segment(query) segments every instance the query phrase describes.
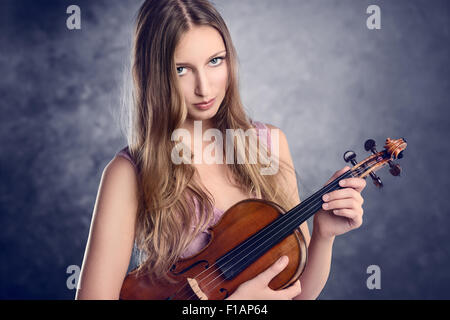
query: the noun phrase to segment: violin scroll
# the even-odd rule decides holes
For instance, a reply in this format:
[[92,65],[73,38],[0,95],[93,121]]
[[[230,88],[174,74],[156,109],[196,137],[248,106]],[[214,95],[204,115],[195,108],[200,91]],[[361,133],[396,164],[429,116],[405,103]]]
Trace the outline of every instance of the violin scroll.
[[374,172],[383,166],[388,164],[390,168],[389,172],[394,176],[400,176],[401,168],[398,164],[393,162],[393,159],[399,159],[403,158],[403,152],[406,148],[407,144],[405,138],[395,139],[387,138],[384,146],[384,150],[379,152],[376,149],[376,142],[372,139],[366,140],[364,147],[366,151],[371,151],[373,155],[369,157],[357,164],[355,159],[356,155],[353,151],[347,151],[344,155],[344,160],[347,162],[351,162],[354,166],[352,169],[352,176],[364,178],[369,174],[375,185],[380,188],[384,185],[381,180]]
[[407,145],[406,141],[404,138],[398,139],[393,139],[387,138],[386,141],[384,148],[385,148],[386,152],[390,155],[395,159],[401,159],[403,156],[403,150],[405,150]]

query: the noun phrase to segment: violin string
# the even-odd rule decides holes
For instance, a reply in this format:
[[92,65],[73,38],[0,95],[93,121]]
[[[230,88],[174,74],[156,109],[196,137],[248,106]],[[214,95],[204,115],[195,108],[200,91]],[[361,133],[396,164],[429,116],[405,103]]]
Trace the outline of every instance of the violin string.
[[[353,176],[354,171],[350,170],[345,173],[323,188],[320,194],[320,198],[318,195],[313,199],[309,205],[309,209],[305,211],[302,215],[293,220],[289,220],[284,221],[277,227],[279,228],[275,233],[269,234],[270,237],[265,239],[263,238],[257,240],[263,240],[263,242],[256,247],[252,246],[253,250],[246,254],[245,253],[246,249],[239,253],[229,261],[224,264],[223,267],[227,266],[237,258],[241,257],[237,262],[231,265],[225,272],[231,269],[248,256],[254,252],[262,246],[268,241],[275,236],[287,228],[297,223],[296,221],[300,219],[311,213],[311,207],[315,205],[321,201],[321,196],[327,192],[331,189],[338,185],[339,181],[351,175]],[[223,271],[221,275],[217,276],[207,283],[204,287],[205,289],[209,287],[212,282],[221,277]],[[207,275],[198,282],[204,281],[213,274],[214,270]],[[195,276],[196,279],[202,274],[209,270],[207,269]],[[213,289],[226,280],[223,280],[210,289]],[[190,298],[196,295],[192,295],[187,299],[191,299]],[[212,266],[216,266],[217,262],[212,265]],[[245,254],[243,258],[241,254]],[[359,171],[358,168],[354,170]],[[287,225],[282,226],[287,223]],[[266,231],[269,232],[269,230]]]
[[[264,240],[261,244],[253,250],[246,254],[242,257],[235,263],[230,266],[225,272],[229,270],[235,266],[249,255],[254,252],[263,245],[269,240],[287,228],[292,226],[292,224],[298,224],[297,220],[300,219],[311,213],[311,207],[293,221],[288,220],[287,227],[286,225],[280,230],[273,234],[268,238],[264,239],[264,238],[257,240]],[[332,187],[336,186],[338,182],[337,178],[336,180],[328,185],[322,189],[321,195],[329,191]],[[246,250],[241,251],[229,261],[225,263],[223,267],[227,266],[240,256],[245,253]],[[321,201],[321,197],[313,199],[309,205],[310,206],[314,206],[316,204]],[[212,282],[221,277],[223,273],[213,279],[204,286],[205,290]],[[345,178],[353,174],[349,170],[350,174],[344,174],[338,178],[342,179]],[[208,277],[212,275],[214,271],[199,281],[205,281]],[[222,281],[216,284],[212,289],[216,287],[226,280],[222,280]],[[196,278],[206,271],[206,270],[199,274],[194,278]],[[191,295],[188,299],[190,298],[196,295]],[[320,201],[314,201],[318,199]],[[213,266],[218,263],[214,263]],[[281,222],[285,223],[286,221]],[[276,227],[282,227],[281,226]]]
[[[257,250],[262,246],[268,241],[281,232],[294,225],[298,224],[297,220],[301,219],[311,213],[311,210],[315,209],[310,207],[313,206],[320,202],[321,197],[313,200],[310,205],[309,209],[307,210],[294,220],[290,220],[286,219],[286,221],[282,221],[285,225],[287,220],[287,225],[282,226],[284,225],[276,226],[281,228],[274,233],[269,235],[269,238],[262,238],[263,242],[251,251],[242,257],[246,250],[240,252],[228,262],[224,266],[231,263],[237,258],[241,258],[237,262],[230,266],[225,272],[231,269],[248,256]],[[336,183],[330,183],[327,188],[323,189],[321,195],[325,194],[330,189],[329,187],[338,185]],[[205,290],[210,290],[208,288],[212,282],[219,278],[222,275],[219,275],[204,286]],[[210,289],[213,289],[226,280],[222,280],[222,281],[218,283]],[[207,277],[201,280],[204,281]],[[317,199],[320,201],[315,201]],[[344,177],[340,177],[343,179]],[[241,257],[238,256],[241,255]]]

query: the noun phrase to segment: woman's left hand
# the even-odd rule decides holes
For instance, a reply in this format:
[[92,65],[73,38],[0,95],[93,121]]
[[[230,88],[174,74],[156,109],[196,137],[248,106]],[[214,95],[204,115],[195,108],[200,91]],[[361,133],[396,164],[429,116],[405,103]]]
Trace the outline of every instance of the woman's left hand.
[[[361,178],[346,178],[339,182],[342,189],[335,190],[322,196],[323,204],[321,209],[315,214],[313,232],[316,231],[320,236],[328,238],[333,238],[334,236],[343,234],[353,229],[360,227],[362,223],[363,210],[362,205],[364,200],[360,193],[366,187],[366,181]],[[336,172],[328,181],[325,185],[329,183],[351,168],[347,166]]]

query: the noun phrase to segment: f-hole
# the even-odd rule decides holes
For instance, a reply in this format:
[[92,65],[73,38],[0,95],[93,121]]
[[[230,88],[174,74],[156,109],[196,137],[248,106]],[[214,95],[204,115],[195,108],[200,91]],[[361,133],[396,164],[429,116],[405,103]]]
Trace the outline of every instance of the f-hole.
[[178,272],[175,272],[176,266],[177,268],[176,264],[173,265],[170,270],[174,275],[180,275],[191,269],[196,266],[202,263],[204,263],[204,269],[208,269],[209,267],[209,262],[206,260],[201,260],[189,266]]

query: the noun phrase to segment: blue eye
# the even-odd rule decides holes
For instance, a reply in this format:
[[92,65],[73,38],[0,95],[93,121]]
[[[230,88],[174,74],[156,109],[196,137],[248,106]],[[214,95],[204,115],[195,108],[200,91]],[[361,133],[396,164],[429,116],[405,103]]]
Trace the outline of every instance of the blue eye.
[[[186,69],[183,67],[178,67],[176,68],[178,73],[179,70],[180,69]],[[180,73],[179,73],[176,74],[180,75],[184,75]]]
[[[222,64],[222,62],[225,58],[225,56],[220,56],[222,57],[216,57],[210,60],[210,62],[219,60],[220,62],[213,63],[213,66],[218,66]],[[182,66],[175,68],[177,69],[177,73],[179,76],[183,76],[184,74],[185,73],[180,73],[182,70],[182,69],[186,69],[186,67],[180,67]],[[181,71],[180,70],[181,68]]]
[[[223,61],[225,57],[216,57],[212,59],[209,61],[217,60],[215,59],[220,59],[220,62],[222,62]],[[219,65],[220,63],[217,64],[213,64],[215,65]]]

